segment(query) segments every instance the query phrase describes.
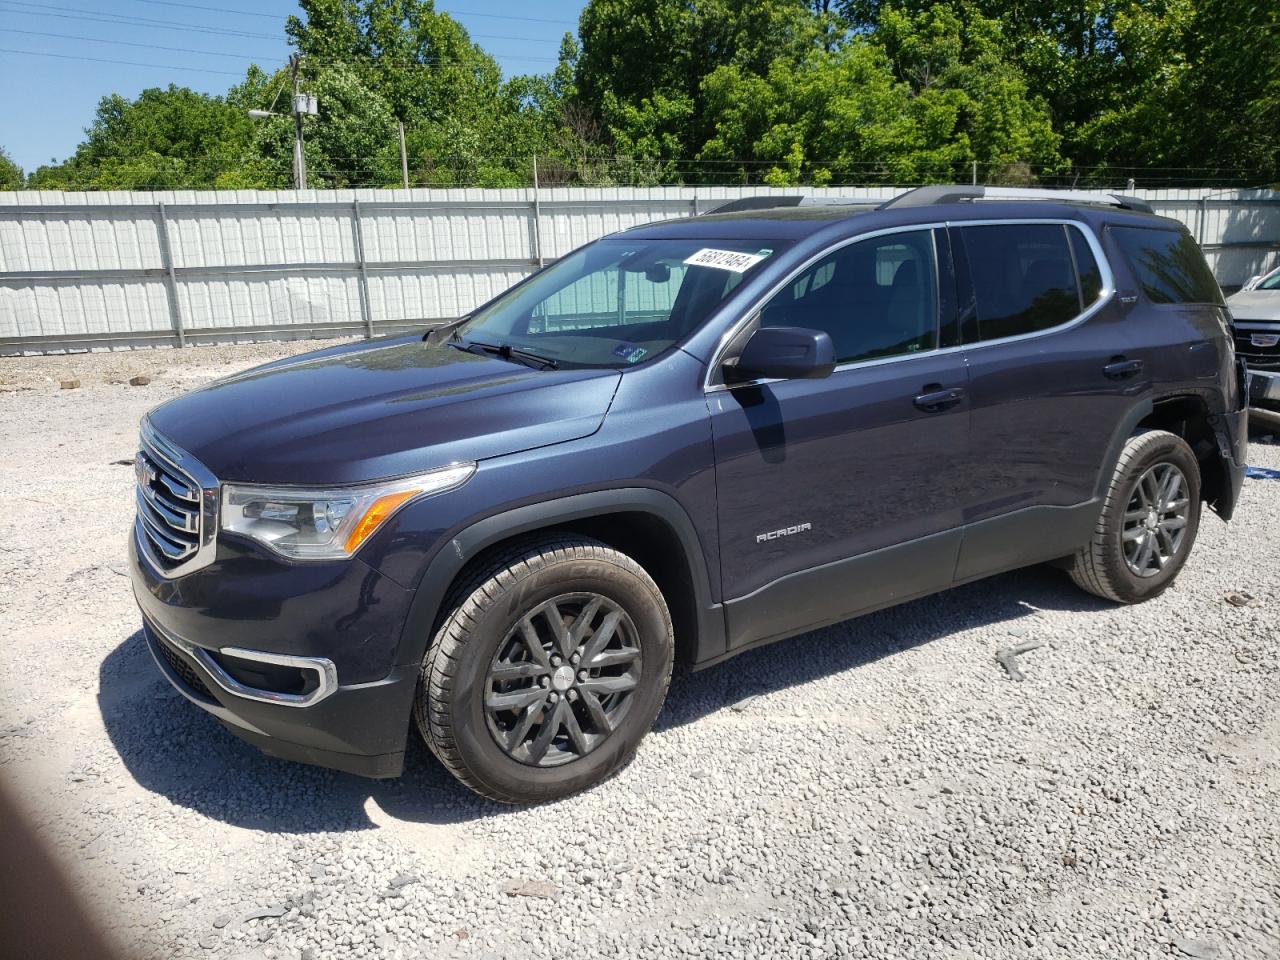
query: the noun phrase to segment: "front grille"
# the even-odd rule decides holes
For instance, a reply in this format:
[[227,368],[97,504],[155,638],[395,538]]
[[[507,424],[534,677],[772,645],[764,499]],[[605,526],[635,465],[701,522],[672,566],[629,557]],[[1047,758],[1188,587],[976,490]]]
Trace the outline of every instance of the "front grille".
[[188,688],[198,695],[206,699],[213,699],[212,695],[200,676],[184,657],[171,647],[165,639],[156,633],[155,637],[157,647],[167,663]]
[[[1280,327],[1273,330],[1259,330],[1237,329],[1235,333],[1235,344],[1237,356],[1244,359],[1249,367],[1262,368],[1271,368],[1280,367]],[[1254,343],[1255,334],[1262,343]],[[1270,342],[1273,337],[1277,338],[1275,343]]]
[[202,539],[202,489],[195,480],[144,442],[135,459],[137,515],[140,528],[152,550],[155,560],[165,569],[172,569],[192,558],[199,550]]

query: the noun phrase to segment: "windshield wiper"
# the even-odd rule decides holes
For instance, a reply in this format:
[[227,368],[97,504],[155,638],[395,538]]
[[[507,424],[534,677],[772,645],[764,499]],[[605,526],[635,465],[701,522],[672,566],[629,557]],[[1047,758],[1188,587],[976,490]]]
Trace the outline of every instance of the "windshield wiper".
[[481,352],[504,359],[522,363],[527,366],[536,365],[541,369],[559,369],[559,364],[555,359],[547,357],[505,344],[492,344],[475,341],[458,342],[448,341],[451,345],[470,352]]
[[430,329],[423,335],[422,339],[432,345],[436,346],[446,342],[446,334],[449,335],[447,339],[452,342],[457,339],[456,330],[463,324],[471,318],[471,314],[467,314]]

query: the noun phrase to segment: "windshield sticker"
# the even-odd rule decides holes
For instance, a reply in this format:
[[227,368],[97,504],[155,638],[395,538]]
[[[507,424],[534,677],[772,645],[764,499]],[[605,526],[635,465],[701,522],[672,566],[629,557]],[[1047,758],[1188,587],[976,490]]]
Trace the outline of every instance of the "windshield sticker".
[[683,261],[686,265],[708,267],[742,273],[766,258],[767,253],[757,254],[735,251],[722,250],[711,248],[703,248]]
[[616,346],[612,352],[612,354],[631,364],[638,362],[649,351],[645,348],[639,347],[633,344],[623,342]]

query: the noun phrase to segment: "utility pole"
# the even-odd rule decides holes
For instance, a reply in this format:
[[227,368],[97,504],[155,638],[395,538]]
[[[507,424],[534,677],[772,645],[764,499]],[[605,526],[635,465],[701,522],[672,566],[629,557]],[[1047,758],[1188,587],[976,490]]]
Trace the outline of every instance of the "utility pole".
[[405,141],[405,134],[403,121],[398,121],[398,136],[402,175],[402,183],[405,190],[409,189],[409,183],[406,146]]
[[[295,139],[293,149],[294,188],[298,190],[305,189],[307,184],[303,130],[303,119],[305,115],[318,116],[318,101],[315,96],[301,93],[300,57],[295,55],[289,59],[293,83],[292,113],[295,119]],[[249,117],[256,119],[266,119],[282,115],[275,112],[274,108],[279,96],[279,90],[268,109],[253,108],[247,111]]]
[[307,110],[303,101],[303,108],[299,110],[299,104],[303,97],[301,92],[300,57],[296,55],[292,55],[289,60],[292,74],[294,93],[295,142],[294,149],[294,169],[295,189],[300,190],[306,189],[306,176],[303,125],[303,117]]
[[541,236],[539,180],[537,157],[535,153],[532,158],[533,194],[533,235],[537,264],[540,270],[544,265]]

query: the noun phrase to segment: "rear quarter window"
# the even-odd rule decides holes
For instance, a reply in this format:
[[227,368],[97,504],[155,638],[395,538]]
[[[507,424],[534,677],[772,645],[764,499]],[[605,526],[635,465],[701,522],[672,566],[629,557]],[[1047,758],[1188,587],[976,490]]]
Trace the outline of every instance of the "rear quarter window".
[[1178,230],[1109,226],[1108,232],[1120,248],[1145,296],[1156,304],[1207,304],[1220,305],[1224,302],[1218,284],[1210,271],[1198,246],[1189,234]]

